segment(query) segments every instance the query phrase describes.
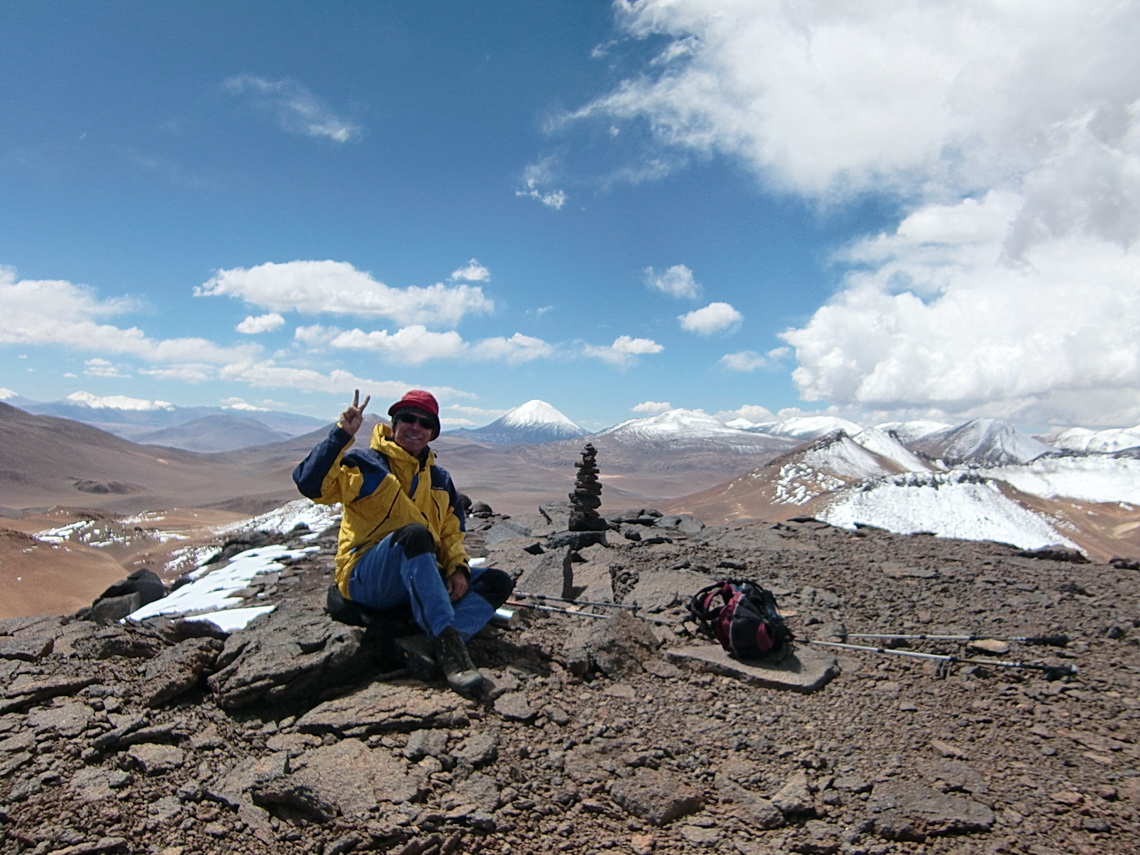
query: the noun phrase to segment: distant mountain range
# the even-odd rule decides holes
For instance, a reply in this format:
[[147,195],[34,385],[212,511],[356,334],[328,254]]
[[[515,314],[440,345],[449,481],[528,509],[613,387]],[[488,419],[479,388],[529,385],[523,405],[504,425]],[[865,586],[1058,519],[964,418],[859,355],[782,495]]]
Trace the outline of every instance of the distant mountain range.
[[[735,453],[777,452],[840,430],[856,437],[864,428],[848,420],[831,416],[801,416],[759,424],[740,419],[727,422],[698,410],[675,409],[650,417],[631,419],[591,434],[544,400],[527,401],[484,427],[447,430],[443,435],[491,445],[540,445],[588,437],[630,448],[649,442],[659,449],[662,442],[674,450],[697,449]],[[38,402],[0,390],[0,400],[33,414],[57,416],[89,424],[132,441],[205,452],[234,450],[308,434],[333,422],[287,412],[215,407],[181,407],[165,402],[114,396],[100,398],[80,391],[59,402]],[[1077,427],[1061,432],[1049,442],[1026,435],[1008,423],[992,419],[978,419],[958,425],[929,421],[893,422],[874,426],[917,454],[951,463],[1019,463],[1056,450],[1106,453],[1140,447],[1140,427],[1096,431]]]
[[840,429],[808,442],[726,482],[677,500],[671,508],[705,519],[730,520],[734,518],[782,519],[798,512],[843,527],[875,526],[899,533],[926,532],[954,538],[1001,541],[1027,548],[1061,546],[1080,549],[1106,560],[1115,555],[1135,555],[1140,548],[1140,529],[1135,508],[1140,505],[1140,458],[1134,446],[1110,452],[1086,452],[1053,448],[997,420],[980,419],[952,428],[940,428],[900,443],[899,438],[911,432],[870,428],[851,435]]
[[[956,537],[1000,540],[1022,546],[1074,545],[1100,557],[1140,555],[1140,429],[1065,432],[1051,445],[996,419],[979,419],[955,426],[926,422],[895,423],[868,428],[829,418],[794,419],[761,425],[728,425],[701,411],[675,410],[587,434],[546,403],[532,400],[482,430],[447,431],[433,445],[442,463],[470,497],[518,513],[565,497],[573,484],[573,467],[586,441],[597,448],[605,508],[657,507],[669,513],[687,512],[711,522],[745,518],[779,520],[807,514],[843,527],[876,526],[899,532],[927,532]],[[294,437],[240,414],[212,412],[165,428],[136,425],[138,443],[79,420],[36,414],[0,402],[0,513],[17,514],[28,508],[58,505],[134,512],[172,507],[204,507],[263,511],[296,494],[289,472],[327,431],[328,424],[308,419],[310,431]],[[149,410],[72,403],[72,412],[123,419]],[[369,415],[357,438],[364,443],[378,419]],[[167,418],[185,415],[186,409],[154,407]],[[227,446],[225,452],[201,453],[215,446]]]
[[131,441],[204,452],[219,452],[276,442],[282,439],[307,433],[332,422],[292,413],[251,409],[230,409],[218,407],[180,407],[166,402],[135,399],[122,396],[98,397],[80,391],[61,401],[39,402],[11,394],[0,399],[29,413],[69,419],[91,425]]
[[168,446],[193,451],[210,452],[229,451],[276,442],[289,439],[292,434],[270,428],[260,420],[220,413],[204,416],[182,424],[142,433],[134,439],[141,444]]

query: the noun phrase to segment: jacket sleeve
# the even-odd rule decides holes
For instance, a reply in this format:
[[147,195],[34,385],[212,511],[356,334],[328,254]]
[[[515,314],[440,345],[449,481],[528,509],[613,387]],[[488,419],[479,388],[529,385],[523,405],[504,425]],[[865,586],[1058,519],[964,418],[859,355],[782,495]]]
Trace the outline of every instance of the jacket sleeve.
[[443,471],[443,477],[438,480],[442,482],[437,488],[436,482],[439,475],[433,477],[433,488],[446,490],[447,506],[442,516],[440,524],[438,560],[448,577],[461,568],[469,568],[470,560],[463,544],[465,533],[465,516],[460,498],[449,474]]
[[353,444],[354,437],[338,425],[333,427],[326,438],[315,446],[308,456],[296,466],[293,472],[293,480],[302,494],[316,502],[326,504],[334,504],[343,500],[341,495],[340,462],[344,452]]

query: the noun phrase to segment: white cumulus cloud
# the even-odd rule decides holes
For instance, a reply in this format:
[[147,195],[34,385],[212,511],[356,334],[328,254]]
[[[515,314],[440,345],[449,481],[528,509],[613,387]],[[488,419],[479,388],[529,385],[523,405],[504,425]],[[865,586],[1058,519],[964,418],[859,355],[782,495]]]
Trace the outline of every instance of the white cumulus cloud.
[[230,296],[276,312],[294,311],[311,314],[342,314],[366,317],[383,316],[402,324],[420,324],[438,327],[453,326],[469,313],[487,313],[493,309],[493,301],[485,295],[480,287],[463,284],[449,286],[439,283],[426,287],[392,288],[348,263],[325,260],[319,261],[268,262],[251,268],[236,268],[218,271],[212,278],[195,289],[195,296]]
[[449,280],[454,281],[482,282],[490,280],[490,271],[477,260],[473,258],[463,266],[450,273]]
[[524,335],[520,333],[516,333],[509,337],[495,337],[482,340],[472,345],[469,350],[469,356],[475,359],[518,364],[541,358],[548,358],[554,355],[557,350],[555,346],[539,338]]
[[257,334],[274,331],[284,325],[285,321],[279,313],[269,313],[257,316],[249,316],[242,320],[235,328],[237,332],[245,334]]
[[653,414],[654,415],[669,411],[672,407],[669,402],[661,402],[645,401],[631,408],[632,412]]
[[330,341],[330,346],[336,348],[377,351],[394,360],[406,363],[417,364],[436,359],[452,357],[464,351],[465,343],[456,331],[434,332],[421,325],[412,325],[390,333],[386,330],[364,332],[358,329],[342,332]]
[[743,315],[728,303],[720,302],[713,302],[704,307],[682,315],[678,319],[683,329],[702,335],[710,335],[736,329],[743,319]]
[[[953,212],[926,210],[921,230],[904,223],[895,234],[870,239],[850,249],[850,258],[871,263],[847,276],[842,290],[800,329],[787,330],[782,336],[794,349],[799,366],[792,375],[805,399],[869,406],[935,405],[947,412],[967,412],[1041,423],[1135,423],[1140,417],[1140,310],[1140,244],[1128,248],[1082,235],[1035,244],[1015,263],[999,263],[1006,233],[1000,228],[964,241]],[[944,215],[949,235],[945,242],[934,241],[939,214]]]
[[724,156],[753,173],[761,184],[833,207],[862,194],[896,202],[898,226],[856,243],[835,259],[848,267],[836,294],[801,326],[784,333],[799,362],[794,379],[806,399],[903,408],[945,408],[959,415],[996,415],[1041,423],[1134,424],[1140,417],[1140,360],[1137,355],[1137,249],[1140,245],[1140,62],[1140,6],[1115,1],[922,3],[888,0],[874,4],[747,2],[736,0],[641,0],[617,4],[619,23],[642,44],[655,44],[656,55],[635,74],[562,120],[648,128],[662,151]]
[[137,327],[123,327],[95,320],[125,314],[137,308],[137,302],[127,297],[100,298],[92,288],[60,280],[19,280],[13,268],[0,266],[0,316],[5,320],[0,326],[0,344],[61,344],[78,351],[125,355],[161,362],[191,362],[217,364],[252,358],[259,351],[255,345],[226,347],[201,338],[154,339]]

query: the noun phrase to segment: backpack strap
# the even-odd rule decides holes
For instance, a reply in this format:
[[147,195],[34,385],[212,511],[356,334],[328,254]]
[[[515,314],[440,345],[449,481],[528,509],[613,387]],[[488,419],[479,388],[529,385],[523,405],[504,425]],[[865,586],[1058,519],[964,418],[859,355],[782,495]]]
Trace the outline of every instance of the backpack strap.
[[720,615],[724,608],[730,601],[734,593],[731,583],[725,579],[700,589],[691,599],[688,606],[689,611],[700,624],[706,629],[710,629],[712,624]]

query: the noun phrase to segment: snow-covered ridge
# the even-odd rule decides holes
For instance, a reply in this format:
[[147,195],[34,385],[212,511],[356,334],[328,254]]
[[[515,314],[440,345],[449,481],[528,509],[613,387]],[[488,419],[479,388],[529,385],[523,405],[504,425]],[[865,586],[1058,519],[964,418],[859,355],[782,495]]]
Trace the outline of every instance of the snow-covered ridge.
[[853,441],[868,451],[896,465],[903,471],[925,471],[932,468],[930,464],[918,457],[909,450],[897,439],[892,435],[878,428],[868,428],[861,431],[852,437]]
[[78,392],[70,394],[65,400],[69,403],[99,409],[146,410],[174,410],[174,405],[170,403],[161,401],[150,401],[122,396],[111,396],[101,397],[85,392]]
[[952,463],[971,462],[1000,464],[1009,463],[1026,463],[1053,450],[1050,446],[1022,433],[1008,423],[993,419],[976,419],[962,425],[929,434],[912,443],[912,449],[929,458],[944,460]]
[[755,432],[808,440],[826,435],[839,430],[853,436],[863,429],[854,422],[834,416],[798,416],[778,421],[751,425],[743,429]]
[[1109,453],[1140,446],[1140,425],[1129,428],[1109,429],[1098,431],[1082,428],[1072,428],[1059,434],[1052,443],[1055,448],[1080,452]]
[[643,418],[631,419],[599,432],[596,436],[631,437],[653,439],[671,438],[681,436],[698,438],[713,435],[738,435],[744,432],[728,426],[718,418],[699,410],[673,409],[655,416]]

